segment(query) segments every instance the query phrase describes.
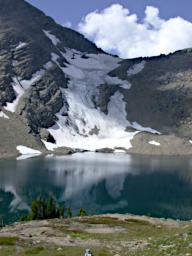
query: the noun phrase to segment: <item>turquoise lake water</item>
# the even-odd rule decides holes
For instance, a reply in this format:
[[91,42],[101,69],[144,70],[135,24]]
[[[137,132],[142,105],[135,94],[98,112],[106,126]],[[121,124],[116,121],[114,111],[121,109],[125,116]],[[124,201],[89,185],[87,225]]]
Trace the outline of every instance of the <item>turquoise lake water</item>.
[[79,208],[83,207],[89,214],[104,213],[129,213],[179,219],[192,219],[192,160],[188,157],[163,157],[133,156],[122,154],[110,154],[80,153],[69,156],[55,156],[39,157],[22,160],[10,159],[4,160],[0,160],[0,219],[7,223],[13,222],[28,211],[32,200],[40,195],[47,197],[51,195],[59,202],[64,202],[67,206],[72,208],[75,214]]

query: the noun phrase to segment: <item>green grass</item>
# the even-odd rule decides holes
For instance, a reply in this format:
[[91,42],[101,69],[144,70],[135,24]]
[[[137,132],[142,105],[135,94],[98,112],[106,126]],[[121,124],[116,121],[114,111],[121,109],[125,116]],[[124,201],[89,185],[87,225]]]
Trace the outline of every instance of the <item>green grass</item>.
[[[16,252],[15,247],[11,247],[9,248],[0,248],[0,255],[3,256],[80,256],[82,255],[83,256],[85,252],[85,250],[84,248],[76,247],[63,247],[61,251],[60,249],[58,252],[58,247],[42,248],[44,247],[26,248],[20,248]],[[92,251],[94,255],[95,256],[112,256],[109,251],[106,250],[101,248],[93,248]]]
[[125,220],[127,223],[135,223],[141,225],[153,225],[151,224],[150,223],[150,222],[145,220],[130,218],[129,218]]
[[17,237],[0,237],[0,246],[12,246],[16,244],[16,242],[20,239]]
[[89,218],[77,219],[77,221],[89,224],[95,225],[99,224],[114,225],[125,223],[123,221],[119,221],[117,218],[107,217],[91,217]]
[[71,237],[71,238],[75,239],[78,238],[84,240],[94,239],[91,235],[90,233],[80,230],[75,230],[65,229],[62,231],[66,234],[70,235]]
[[26,255],[39,255],[43,250],[44,252],[44,248],[42,247],[35,247],[33,248],[27,249],[25,252]]
[[[46,240],[37,245],[33,245],[31,238],[25,240],[21,240],[17,237],[0,237],[0,256],[79,256],[84,255],[85,249],[74,245],[75,241],[79,241],[84,248],[84,241],[92,244],[92,241],[96,241],[100,244],[98,247],[90,248],[92,251],[94,256],[114,256],[118,254],[121,256],[180,256],[192,255],[192,222],[182,223],[180,226],[174,225],[170,227],[164,225],[152,224],[145,220],[130,217],[123,221],[116,218],[104,217],[87,217],[82,219],[60,220],[52,220],[46,225],[54,230],[54,234],[58,237],[66,237],[70,236],[72,245],[71,247],[62,247],[58,250],[60,246],[56,246],[53,244],[48,244]],[[105,233],[88,233],[89,228],[95,229],[98,224],[100,229],[104,227],[116,228],[117,232]]]

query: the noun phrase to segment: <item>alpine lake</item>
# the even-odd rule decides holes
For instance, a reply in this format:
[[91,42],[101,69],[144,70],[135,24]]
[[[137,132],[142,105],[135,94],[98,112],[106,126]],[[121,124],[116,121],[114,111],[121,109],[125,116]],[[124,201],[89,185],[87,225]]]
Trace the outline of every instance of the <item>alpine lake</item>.
[[112,213],[127,213],[165,218],[181,219],[184,220],[192,219],[192,159],[188,157],[143,156],[120,154],[82,153],[75,153],[77,154],[66,156],[40,156],[23,160],[11,159],[6,159],[0,160],[0,221],[7,224],[16,221],[30,210],[31,201],[39,196],[45,197],[52,196],[60,203],[64,202],[67,207],[71,207],[75,216],[79,208],[84,208],[89,214]]

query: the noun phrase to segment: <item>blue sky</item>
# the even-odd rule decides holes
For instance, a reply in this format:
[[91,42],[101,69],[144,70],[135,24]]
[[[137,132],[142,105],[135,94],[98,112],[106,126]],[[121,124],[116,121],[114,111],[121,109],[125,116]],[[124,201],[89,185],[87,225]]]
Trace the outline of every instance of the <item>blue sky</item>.
[[79,23],[82,17],[88,13],[97,9],[101,10],[114,3],[118,3],[129,9],[131,13],[135,13],[141,18],[143,18],[145,7],[148,5],[152,5],[159,8],[161,17],[167,19],[171,17],[180,16],[188,20],[192,21],[192,0],[115,0],[117,1],[111,0],[26,0],[30,3],[42,10],[48,15],[53,17],[58,23],[62,24],[68,21],[72,23],[74,27]]

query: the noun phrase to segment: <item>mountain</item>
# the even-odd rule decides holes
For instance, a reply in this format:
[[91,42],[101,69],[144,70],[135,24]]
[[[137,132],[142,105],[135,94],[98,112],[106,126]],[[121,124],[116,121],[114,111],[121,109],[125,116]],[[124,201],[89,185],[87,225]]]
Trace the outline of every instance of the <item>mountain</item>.
[[86,150],[106,152],[126,152],[144,154],[166,154],[171,155],[192,154],[192,65],[192,49],[187,49],[165,56],[124,60],[105,53],[77,32],[56,24],[52,18],[48,17],[43,13],[23,0],[0,0],[0,136],[0,156],[11,156],[28,151],[37,154],[41,152],[54,151],[58,153],[69,153],[75,150]]

